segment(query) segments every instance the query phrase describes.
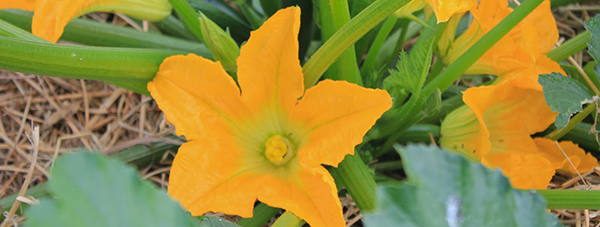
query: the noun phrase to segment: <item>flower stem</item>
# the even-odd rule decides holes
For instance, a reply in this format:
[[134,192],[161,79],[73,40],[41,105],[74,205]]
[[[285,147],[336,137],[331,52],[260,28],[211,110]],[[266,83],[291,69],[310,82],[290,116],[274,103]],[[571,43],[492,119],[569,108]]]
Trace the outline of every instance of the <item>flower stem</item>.
[[174,9],[178,16],[182,21],[185,26],[193,35],[197,40],[202,41],[202,32],[199,20],[198,19],[199,15],[192,7],[187,0],[169,0]]
[[[340,28],[350,20],[350,14],[347,0],[317,0],[319,12],[318,12],[321,19],[321,32],[324,40],[331,38]],[[333,63],[326,74],[327,78],[339,80],[344,80],[358,84],[362,84],[360,72],[358,67],[354,45],[350,45],[339,57],[335,63]]]
[[371,46],[368,51],[367,56],[362,66],[361,71],[362,75],[365,76],[372,72],[376,67],[376,63],[377,57],[383,45],[399,19],[393,16],[392,17],[388,17],[379,30]]
[[561,45],[555,48],[547,54],[548,57],[558,62],[568,59],[568,57],[586,48],[588,43],[592,39],[590,31],[585,31],[572,38],[565,42]]
[[146,94],[146,83],[153,78],[161,62],[170,55],[181,54],[179,51],[148,49],[94,47],[82,46],[64,46],[20,40],[7,37],[0,37],[0,68],[14,71],[72,78],[98,80],[110,83],[141,93]]
[[195,40],[194,36],[190,31],[186,29],[185,25],[178,19],[175,16],[171,15],[163,20],[156,23],[155,24],[160,31],[167,35],[168,35],[180,38],[187,40]]
[[[193,53],[206,57],[212,56],[203,44],[192,42],[155,33],[141,32],[134,29],[119,26],[106,23],[101,23],[85,19],[74,19],[67,26],[61,39],[88,45],[97,46],[140,48],[151,48],[176,50]],[[22,29],[27,31],[31,30],[31,20],[32,14],[28,12],[13,10],[0,10],[0,19],[4,20]]]
[[543,196],[547,202],[547,208],[552,209],[600,209],[600,190],[557,190],[538,190],[537,192]]
[[329,66],[335,62],[339,56],[343,54],[345,50],[351,46],[363,36],[386,18],[394,13],[398,9],[406,4],[409,0],[379,0],[374,2],[345,24],[322,45],[310,58],[303,67],[305,87],[310,87],[316,83]]
[[374,178],[370,169],[358,155],[354,155],[348,156],[339,164],[338,168],[331,168],[330,170],[335,179],[341,184],[345,186],[351,196],[359,208],[363,211],[372,211],[375,207],[376,197],[375,192],[376,184]]
[[594,93],[596,96],[600,96],[600,91],[596,85],[591,79],[585,70],[571,57],[568,58],[569,63],[571,63],[584,80],[588,86]]
[[5,21],[0,19],[0,36],[3,36],[17,38],[23,40],[35,42],[40,42],[44,43],[48,42],[23,30]]
[[552,131],[552,132],[545,136],[546,138],[554,140],[557,140],[561,138],[574,128],[578,124],[590,114],[595,111],[596,107],[597,106],[593,103],[587,106],[580,112],[573,116],[565,127]]

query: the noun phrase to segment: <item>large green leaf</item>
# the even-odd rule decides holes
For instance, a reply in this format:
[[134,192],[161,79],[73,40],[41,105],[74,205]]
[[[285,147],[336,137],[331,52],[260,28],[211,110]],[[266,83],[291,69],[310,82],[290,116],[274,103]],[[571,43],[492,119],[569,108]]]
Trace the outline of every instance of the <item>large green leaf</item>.
[[217,218],[206,218],[201,221],[192,217],[168,197],[165,193],[139,177],[134,168],[127,166],[120,161],[108,158],[96,153],[86,152],[78,152],[65,155],[56,161],[48,186],[53,198],[42,199],[40,204],[32,206],[26,213],[28,219],[25,226],[32,227],[42,226],[77,227],[84,226],[88,227],[143,226],[231,226],[232,224]]
[[572,115],[582,110],[582,105],[592,101],[592,95],[584,86],[573,79],[556,73],[544,75],[539,75],[539,83],[542,85],[544,94],[546,101],[553,111],[558,112],[559,114],[556,119],[555,123],[556,127],[560,128],[565,127]]
[[447,152],[432,146],[411,145],[403,148],[398,148],[408,180],[401,183],[394,183],[378,186],[378,192],[377,209],[372,213],[364,214],[364,221],[366,226],[434,226],[438,227],[471,226],[501,227],[510,226],[559,226],[557,218],[545,211],[545,201],[538,195],[533,192],[512,189],[507,179],[497,170],[490,170],[481,165],[455,153]]

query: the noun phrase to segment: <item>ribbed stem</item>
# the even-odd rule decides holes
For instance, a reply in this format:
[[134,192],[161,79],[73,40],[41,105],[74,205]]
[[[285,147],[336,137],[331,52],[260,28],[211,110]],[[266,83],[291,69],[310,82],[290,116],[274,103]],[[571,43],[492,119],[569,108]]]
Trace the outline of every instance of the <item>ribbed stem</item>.
[[147,94],[146,83],[153,78],[161,62],[168,56],[182,53],[176,51],[148,49],[120,48],[109,48],[78,46],[64,46],[20,40],[14,38],[0,37],[0,68],[21,72],[82,79],[100,80],[127,88],[133,91]]
[[[321,20],[321,33],[324,41],[330,38],[345,24],[350,20],[350,14],[347,0],[317,0],[316,2],[319,6],[319,13]],[[350,45],[329,68],[326,74],[327,78],[338,80],[344,80],[358,84],[362,84],[360,72],[358,67],[354,45]]]
[[357,41],[364,35],[397,10],[406,4],[409,0],[379,0],[374,2],[366,8],[344,25],[316,51],[306,63],[303,68],[305,80],[305,87],[310,87],[315,84],[330,65],[334,63],[343,52]]
[[600,190],[560,190],[557,189],[553,190],[538,190],[537,192],[545,198],[547,202],[547,208],[552,209],[600,209]]

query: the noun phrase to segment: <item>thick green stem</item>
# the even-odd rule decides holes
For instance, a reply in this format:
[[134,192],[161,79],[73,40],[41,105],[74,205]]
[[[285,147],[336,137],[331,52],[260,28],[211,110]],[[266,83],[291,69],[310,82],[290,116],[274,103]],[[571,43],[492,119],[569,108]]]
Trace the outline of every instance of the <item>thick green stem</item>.
[[439,75],[423,88],[422,95],[416,96],[412,96],[406,105],[405,103],[406,108],[401,108],[390,111],[386,114],[387,123],[382,125],[380,129],[380,133],[379,137],[390,135],[403,130],[411,123],[426,104],[427,99],[437,90],[445,90],[457,79],[498,41],[507,34],[522,20],[531,12],[544,1],[542,0],[527,0],[517,7],[513,12],[503,19],[500,23],[487,33],[455,61],[451,64]]
[[194,34],[198,40],[202,42],[208,47],[215,58],[222,64],[225,69],[235,77],[235,73],[237,70],[237,65],[236,60],[239,55],[239,48],[237,44],[229,34],[222,29],[205,15],[197,13],[188,2],[187,0],[170,0],[173,4],[174,9],[182,19],[186,28]]
[[547,208],[552,209],[600,209],[600,190],[538,190],[537,192],[545,198],[547,202]]
[[376,26],[386,18],[391,15],[398,9],[406,4],[409,0],[379,0],[374,2],[366,8],[344,25],[318,49],[306,63],[303,68],[305,87],[310,87],[315,84],[330,65],[334,63],[337,59],[346,49],[350,47],[364,35]]
[[396,24],[398,20],[396,17],[392,16],[387,19],[383,24],[379,30],[371,46],[368,51],[367,56],[363,64],[362,63],[361,74],[364,76],[366,76],[373,71],[376,67],[377,57],[383,45]]
[[570,56],[576,53],[581,51],[586,48],[588,43],[592,37],[590,31],[585,31],[570,39],[558,47],[555,48],[547,54],[548,57],[556,61],[561,61],[566,60]]
[[199,15],[197,13],[187,0],[169,0],[174,9],[178,16],[181,20],[186,28],[192,33],[197,40],[202,41],[203,39],[200,23],[198,19]]
[[[350,20],[350,14],[347,0],[317,0],[318,10],[321,20],[321,32],[323,40],[327,40],[333,36],[340,28]],[[354,45],[350,45],[341,55],[334,64],[330,67],[326,74],[327,78],[339,80],[344,80],[358,84],[362,84],[360,72],[358,67]]]
[[161,31],[165,33],[166,34],[181,38],[188,40],[194,40],[195,38],[193,34],[185,28],[185,25],[179,20],[175,17],[173,16],[169,16],[163,20],[156,23],[155,24],[159,29]]
[[358,206],[363,211],[370,211],[374,209],[376,200],[375,190],[376,184],[371,171],[361,158],[355,154],[351,156],[347,156],[340,164],[337,168],[333,168],[330,170],[332,174],[339,183],[345,186],[351,196]]
[[595,104],[590,104],[587,106],[580,112],[571,118],[567,125],[563,128],[557,129],[546,135],[546,139],[547,138],[554,140],[557,140],[561,138],[569,132],[578,124],[582,121],[590,114],[596,110],[596,108]]
[[[146,48],[168,49],[194,53],[207,57],[211,56],[208,50],[201,44],[158,34],[137,31],[133,29],[84,19],[75,19],[70,22],[66,28],[61,39],[88,45],[100,46],[121,47]],[[32,14],[28,12],[13,10],[0,10],[0,19],[4,20],[27,31],[31,30],[31,20]]]
[[30,33],[25,31],[20,28],[13,25],[5,21],[0,19],[0,36],[12,37],[15,38],[28,41],[37,42],[43,42],[41,43],[48,42],[36,36],[35,36]]
[[147,93],[146,83],[152,79],[163,59],[171,55],[180,54],[181,52],[167,50],[120,48],[89,47],[83,46],[64,46],[20,40],[7,37],[0,37],[0,68],[21,72],[72,78],[98,80],[107,82],[127,88],[140,93]]
[[266,226],[269,221],[278,213],[279,213],[280,209],[271,207],[265,204],[262,204],[262,203],[254,207],[253,216],[250,218],[244,218],[239,221],[238,224],[243,227],[261,227]]

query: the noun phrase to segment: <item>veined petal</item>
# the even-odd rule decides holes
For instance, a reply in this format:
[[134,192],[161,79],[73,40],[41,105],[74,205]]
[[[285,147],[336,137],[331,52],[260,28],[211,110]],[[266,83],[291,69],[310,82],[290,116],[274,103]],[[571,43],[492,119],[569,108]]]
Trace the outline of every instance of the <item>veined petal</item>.
[[535,142],[540,152],[544,153],[549,161],[554,165],[555,169],[559,169],[571,174],[584,173],[591,171],[593,168],[598,166],[598,162],[596,158],[582,149],[571,141],[566,141],[558,142],[544,138],[535,138]]
[[32,11],[34,9],[35,5],[35,0],[3,0],[1,1],[0,2],[0,9],[19,9],[28,11]]
[[140,19],[145,19],[155,21],[160,20],[169,15],[171,11],[171,6],[168,0],[36,0],[35,4],[34,15],[32,21],[32,33],[35,35],[54,43],[58,41],[69,21],[76,17],[80,16],[84,14],[97,11],[110,12],[118,12],[127,14]]
[[498,79],[497,83],[502,84],[506,83],[518,88],[523,89],[529,89],[534,90],[539,92],[543,92],[541,84],[540,85],[538,81],[539,75],[552,73],[556,72],[561,74],[566,75],[557,63],[544,56],[538,60],[541,64],[537,66],[533,66],[520,70],[518,70],[501,75]]
[[534,150],[530,151],[522,151],[502,153],[495,153],[487,155],[482,159],[482,163],[487,166],[493,168],[495,167],[500,169],[503,174],[508,178],[512,185],[514,187],[522,189],[545,189],[548,185],[554,174],[555,170],[551,162],[546,159],[544,155]]
[[[470,88],[464,92],[463,99],[466,105],[470,107],[477,117],[482,125],[490,132],[490,138],[494,139],[501,143],[508,142],[504,137],[523,133],[527,137],[532,134],[546,129],[555,119],[556,115],[546,103],[545,99],[542,92],[532,89],[525,89],[510,83],[513,81],[508,81],[495,85]],[[528,145],[533,146],[533,141]]]
[[220,64],[195,55],[191,54],[174,56],[166,58],[161,65],[157,74],[153,80],[148,83],[148,89],[160,108],[165,114],[167,120],[174,124],[178,135],[184,135],[189,140],[194,140],[209,135],[213,137],[221,131],[228,130],[236,125],[236,122],[246,114],[246,108],[241,101],[239,89],[233,80],[225,71]]
[[326,80],[307,90],[304,96],[293,110],[290,116],[293,122],[305,130],[305,138],[298,152],[301,163],[311,166],[323,164],[335,166],[348,154],[352,154],[356,145],[362,142],[363,137],[381,115],[391,107],[392,101],[388,93],[382,90],[366,88],[343,81]]
[[258,191],[259,195],[259,200],[273,207],[279,207],[291,212],[297,216],[303,219],[311,226],[316,227],[339,226],[346,226],[342,214],[342,208],[337,194],[337,190],[333,179],[323,167],[317,167],[309,169],[301,169],[294,175],[287,177],[279,177],[271,175],[265,175],[260,181],[264,186]]
[[242,92],[243,99],[247,106],[258,110],[271,109],[275,108],[279,110],[288,111],[297,101],[302,95],[304,89],[303,84],[303,77],[298,55],[299,48],[298,39],[298,35],[300,24],[300,9],[297,7],[290,7],[279,11],[271,17],[258,29],[252,32],[248,42],[242,46],[238,60],[238,79]]
[[554,16],[551,9],[550,0],[544,0],[541,4],[526,17],[518,26],[522,26],[521,31],[524,35],[515,37],[519,41],[518,43],[524,46],[521,47],[535,53],[546,54],[554,48],[559,38],[559,34]]
[[438,23],[448,21],[453,15],[466,12],[473,8],[476,4],[476,0],[424,0],[429,4],[433,10],[436,16]]
[[201,215],[209,211],[235,214],[245,217],[252,216],[253,205],[256,199],[256,193],[261,190],[258,184],[254,182],[257,178],[251,173],[252,165],[248,165],[244,151],[235,145],[234,138],[227,134],[223,134],[198,139],[184,144],[180,147],[171,168],[169,183],[168,194],[195,216]]

